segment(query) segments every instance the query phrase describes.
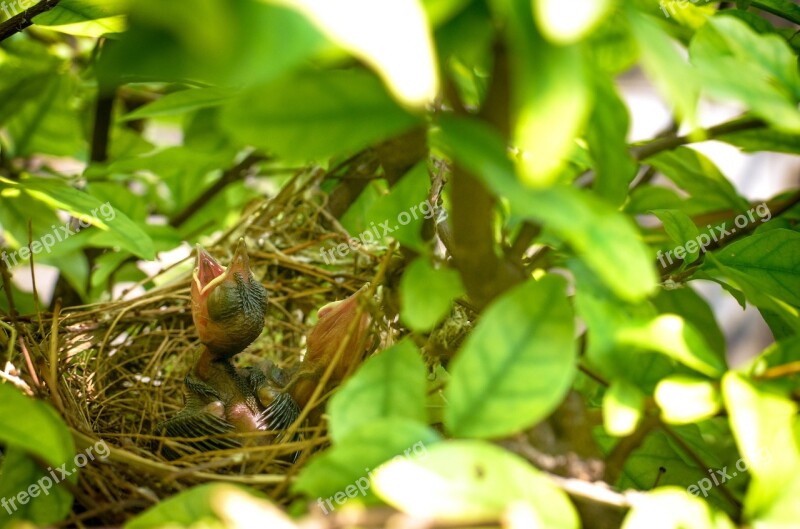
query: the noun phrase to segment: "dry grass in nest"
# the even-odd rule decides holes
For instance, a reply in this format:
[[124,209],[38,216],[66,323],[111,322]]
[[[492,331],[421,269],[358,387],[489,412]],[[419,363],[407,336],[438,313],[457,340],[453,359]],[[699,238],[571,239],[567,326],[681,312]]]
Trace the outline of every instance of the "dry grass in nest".
[[[156,502],[192,485],[215,479],[251,485],[264,491],[275,501],[285,504],[289,499],[289,480],[314,451],[327,442],[324,425],[303,428],[302,440],[291,443],[194,454],[170,462],[154,451],[156,425],[182,408],[182,382],[198,351],[198,340],[192,324],[190,305],[190,271],[179,278],[130,301],[118,301],[67,309],[32,321],[23,331],[23,352],[32,366],[23,377],[40,397],[52,403],[64,417],[81,449],[103,440],[112,452],[106,460],[92,462],[81,470],[79,485],[72,490],[76,499],[75,514],[63,524],[88,523],[117,524]],[[208,250],[225,264],[239,235],[247,239],[253,273],[267,288],[271,296],[264,334],[239,357],[269,358],[285,366],[297,363],[304,349],[305,337],[317,308],[330,301],[342,299],[373,279],[380,260],[360,250],[331,266],[323,263],[319,250],[324,241],[346,235],[324,211],[324,196],[318,190],[320,172],[309,172],[296,176],[274,199],[258,204]],[[373,321],[380,321],[382,316],[373,313]],[[49,391],[55,378],[57,391]]]

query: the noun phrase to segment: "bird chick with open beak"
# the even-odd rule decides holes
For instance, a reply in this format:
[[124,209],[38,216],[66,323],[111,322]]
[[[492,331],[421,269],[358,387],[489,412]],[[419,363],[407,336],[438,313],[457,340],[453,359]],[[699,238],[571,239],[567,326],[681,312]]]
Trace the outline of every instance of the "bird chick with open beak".
[[252,381],[235,370],[231,363],[232,358],[252,343],[262,331],[267,307],[267,290],[253,277],[244,240],[240,239],[231,262],[226,269],[199,245],[197,251],[197,264],[192,276],[192,317],[203,345],[196,363],[184,381],[184,408],[174,417],[158,426],[169,437],[189,437],[216,436],[190,444],[202,450],[232,448],[242,445],[238,441],[221,435],[230,432],[254,432],[273,428],[269,420],[263,416],[263,408],[258,401]]

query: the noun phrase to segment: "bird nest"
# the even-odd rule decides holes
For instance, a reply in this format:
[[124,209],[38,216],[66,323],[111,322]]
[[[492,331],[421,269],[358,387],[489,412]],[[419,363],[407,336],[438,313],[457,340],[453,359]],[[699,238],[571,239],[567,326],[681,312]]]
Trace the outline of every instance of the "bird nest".
[[[286,504],[291,500],[289,482],[312,453],[327,443],[324,421],[303,426],[293,440],[265,446],[247,446],[240,449],[190,453],[170,462],[158,450],[163,440],[156,433],[158,423],[183,408],[183,381],[198,353],[199,342],[192,324],[190,301],[191,264],[184,261],[161,272],[162,277],[177,277],[133,299],[66,309],[39,320],[32,318],[22,337],[21,348],[29,367],[20,375],[39,397],[50,402],[63,416],[74,436],[79,451],[103,441],[109,447],[109,457],[86,464],[73,491],[76,503],[69,524],[78,523],[116,525],[158,501],[195,484],[213,480],[246,484],[262,490],[276,502]],[[253,274],[269,291],[269,306],[263,334],[236,360],[246,363],[268,358],[280,366],[296,365],[304,352],[306,336],[319,307],[331,301],[343,299],[374,279],[382,261],[361,247],[335,263],[325,264],[319,248],[345,239],[347,234],[325,210],[325,195],[319,189],[322,171],[309,171],[294,177],[275,198],[252,206],[239,223],[206,248],[222,262],[227,262],[238,237],[246,238]],[[374,328],[385,320],[376,306],[365,308],[372,313],[374,345],[380,347],[382,334]]]

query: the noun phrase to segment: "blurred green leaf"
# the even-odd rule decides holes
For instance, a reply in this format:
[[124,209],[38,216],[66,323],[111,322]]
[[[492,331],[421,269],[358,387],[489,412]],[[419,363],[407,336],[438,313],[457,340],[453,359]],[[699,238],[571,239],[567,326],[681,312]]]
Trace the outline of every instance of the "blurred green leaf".
[[687,120],[692,129],[697,124],[697,104],[700,92],[697,74],[689,63],[681,56],[674,42],[659,26],[653,18],[629,7],[627,12],[631,30],[641,54],[641,66],[662,95],[675,110],[679,118]]
[[799,505],[796,500],[796,495],[800,489],[798,474],[800,470],[800,457],[794,427],[798,406],[789,399],[765,389],[758,388],[741,374],[731,372],[723,380],[723,395],[733,431],[747,469],[751,476],[751,483],[745,499],[745,515],[758,525],[758,518],[764,518],[765,527],[777,527],[797,518]]
[[588,117],[591,106],[590,94],[581,50],[577,45],[557,46],[548,43],[539,33],[533,23],[529,1],[517,0],[511,4],[516,8],[510,17],[510,46],[515,54],[529,58],[511,65],[514,70],[513,96],[517,107],[513,135],[513,143],[520,151],[518,163],[522,180],[527,184],[537,187],[552,185],[556,180],[574,146],[575,139]]
[[575,0],[568,2],[561,0],[532,0],[535,19],[542,34],[552,41],[561,44],[574,42],[586,36],[608,15],[614,5],[614,0]]
[[133,78],[155,81],[197,81],[228,86],[242,86],[271,81],[292,70],[319,50],[325,40],[305,17],[286,7],[255,0],[184,0],[180,2],[164,2],[160,0],[138,0],[131,4],[130,27],[117,42],[112,42],[100,57],[98,67],[101,81],[115,83]]
[[691,58],[701,76],[704,90],[714,97],[740,102],[748,107],[752,113],[770,123],[776,128],[788,132],[800,132],[800,110],[796,107],[800,96],[800,75],[797,70],[797,58],[784,39],[776,35],[760,35],[738,18],[722,15],[711,18],[698,32],[690,45]]
[[549,275],[538,281],[530,280],[506,293],[489,306],[476,327],[468,337],[451,365],[451,378],[445,392],[449,405],[445,412],[445,426],[456,436],[499,437],[515,433],[547,416],[561,401],[568,390],[576,373],[573,313],[565,295],[566,281],[561,277]]
[[376,78],[367,72],[355,70],[300,75],[244,93],[225,105],[221,117],[221,124],[232,137],[288,159],[305,161],[337,154],[348,154],[407,130],[419,122],[417,118],[407,113],[394,103]]
[[144,529],[170,527],[200,527],[217,528],[241,526],[245,523],[251,523],[255,518],[266,527],[290,528],[294,526],[288,517],[279,509],[264,499],[259,492],[243,487],[220,483],[207,483],[183,491],[165,500],[127,521],[123,527],[127,529]]
[[138,108],[122,117],[122,121],[127,121],[153,117],[186,113],[200,109],[218,106],[234,97],[236,92],[226,89],[213,87],[188,89],[168,94],[161,98]]
[[575,509],[565,494],[549,479],[520,457],[489,443],[471,440],[452,440],[430,447],[426,453],[409,459],[395,460],[378,470],[373,478],[377,493],[391,505],[417,518],[466,523],[493,520],[510,516],[510,507],[514,504],[514,512],[523,512],[529,527],[539,527],[551,529],[578,529],[579,523]]
[[[61,521],[69,514],[74,498],[66,486],[54,483],[52,475],[34,461],[24,449],[16,445],[9,445],[4,451],[4,456],[0,470],[2,477],[0,481],[0,498],[5,502],[0,513],[0,527],[20,527],[14,523],[24,520],[35,524],[40,527],[46,527]],[[27,438],[27,445],[31,445],[31,440],[39,437]],[[61,473],[54,469],[54,475],[60,477]],[[20,497],[23,493],[22,499],[25,503],[20,502]],[[39,430],[35,435],[42,435]]]
[[[0,178],[0,185],[17,189],[46,204],[53,209],[61,209],[100,229],[112,234],[116,243],[121,247],[126,249],[145,259],[153,259],[155,254],[151,239],[147,235],[139,226],[122,213],[118,211],[109,202],[103,203],[87,193],[76,190],[59,180],[30,177],[19,183]],[[66,238],[72,235],[72,231],[68,230],[62,237]],[[81,226],[71,228],[76,232],[80,231]],[[62,233],[59,227],[58,236]]]
[[416,421],[422,424],[426,422],[425,400],[426,396],[426,368],[419,351],[412,341],[405,339],[367,360],[358,370],[336,393],[330,401],[328,406],[329,422],[329,434],[334,443],[341,443],[350,432],[367,423],[384,418],[403,418]]
[[434,268],[426,258],[419,258],[410,264],[405,270],[400,286],[400,291],[402,303],[401,314],[402,321],[411,329],[418,332],[427,332],[431,330],[444,318],[450,313],[454,300],[464,294],[464,289],[457,271],[446,268]]
[[628,152],[627,136],[629,125],[629,117],[627,108],[611,82],[600,73],[595,73],[594,92],[595,102],[589,121],[586,137],[590,152],[595,162],[595,178],[593,188],[602,197],[615,206],[623,203],[628,193],[628,186],[636,175],[638,167]]

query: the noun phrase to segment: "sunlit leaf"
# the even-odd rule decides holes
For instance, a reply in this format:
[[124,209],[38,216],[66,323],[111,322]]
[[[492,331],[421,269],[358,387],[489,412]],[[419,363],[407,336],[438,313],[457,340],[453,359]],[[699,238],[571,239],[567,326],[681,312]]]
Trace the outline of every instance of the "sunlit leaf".
[[681,529],[689,527],[700,529],[736,529],[734,525],[727,516],[711,509],[707,503],[698,498],[694,498],[685,491],[676,487],[666,487],[635,497],[633,507],[625,520],[622,529],[648,529],[656,527],[660,529]]
[[538,25],[544,35],[551,40],[558,43],[569,43],[578,40],[586,35],[603,20],[613,6],[613,0],[532,0],[534,14]]
[[111,33],[117,33],[123,31],[126,27],[126,15],[128,3],[124,0],[61,0],[54,8],[39,15],[32,20],[36,25],[45,26],[53,30],[73,35],[92,37],[98,37]]
[[662,412],[662,418],[667,422],[675,424],[683,424],[697,422],[714,415],[721,409],[721,399],[718,389],[708,380],[683,376],[675,376],[663,379],[656,387],[655,398]]
[[564,493],[552,482],[520,457],[501,448],[481,441],[456,440],[440,443],[432,447],[423,455],[393,461],[377,470],[373,478],[377,492],[385,501],[404,512],[420,518],[456,522],[471,522],[495,520],[504,516],[512,516],[512,510],[519,516],[523,510],[529,521],[527,527],[539,527],[551,529],[577,529],[579,524],[576,512]]
[[605,429],[609,434],[620,437],[630,435],[634,431],[642,416],[645,396],[637,387],[623,380],[615,380],[606,392],[603,399],[603,421]]
[[438,77],[435,53],[425,12],[419,0],[383,0],[379,3],[368,0],[341,0],[334,2],[323,0],[272,0],[296,8],[308,17],[333,41],[369,64],[381,75],[396,97],[405,103],[414,106],[422,106],[432,101],[438,91]]

